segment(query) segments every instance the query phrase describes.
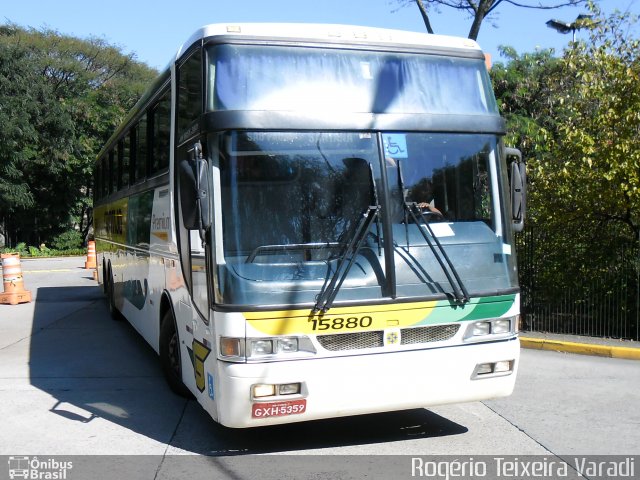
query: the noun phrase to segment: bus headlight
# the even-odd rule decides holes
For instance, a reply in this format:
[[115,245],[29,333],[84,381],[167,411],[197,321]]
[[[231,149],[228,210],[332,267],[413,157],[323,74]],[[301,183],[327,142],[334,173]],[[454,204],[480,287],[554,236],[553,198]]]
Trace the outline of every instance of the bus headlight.
[[286,337],[277,339],[277,352],[297,352],[299,343],[297,337]]
[[276,385],[270,384],[256,384],[258,385],[253,385],[252,390],[252,394],[253,398],[258,398],[263,397],[274,396],[276,393]]
[[470,325],[468,332],[471,336],[480,336],[487,335],[491,333],[491,323],[487,321],[481,322],[476,322]]
[[251,395],[253,399],[276,396],[297,395],[302,394],[302,384],[298,382],[297,383],[277,384],[257,384],[252,386],[251,391]]
[[511,330],[511,321],[508,319],[499,319],[491,321],[491,333],[496,334],[500,334],[509,333]]
[[220,358],[227,361],[274,360],[284,360],[294,358],[306,357],[317,352],[316,351],[311,341],[308,337],[279,337],[257,338],[220,337]]
[[481,321],[473,322],[468,325],[463,339],[468,342],[490,340],[495,336],[498,337],[502,337],[517,333],[515,332],[516,317],[511,318],[501,318]]
[[258,356],[269,355],[274,353],[273,342],[271,339],[252,339],[248,340],[250,347],[248,350],[250,356]]
[[473,380],[479,380],[477,379],[505,376],[512,374],[514,370],[515,362],[514,360],[504,360],[502,361],[478,364],[477,364],[472,373],[471,378]]
[[281,353],[294,353],[299,351],[299,341],[298,337],[282,337],[278,338],[268,338],[264,339],[260,338],[251,338],[247,339],[247,344],[250,348],[247,349],[249,357],[254,356],[260,356],[271,355]]

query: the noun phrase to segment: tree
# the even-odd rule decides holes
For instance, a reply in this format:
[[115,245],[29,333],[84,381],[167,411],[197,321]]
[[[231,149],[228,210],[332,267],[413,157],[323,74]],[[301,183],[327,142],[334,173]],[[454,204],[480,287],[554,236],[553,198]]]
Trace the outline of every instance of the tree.
[[116,127],[156,75],[155,71],[100,39],[94,38],[83,40],[63,35],[51,30],[26,30],[14,25],[0,26],[0,225],[11,244],[18,240],[36,244],[48,241],[59,233],[72,228],[79,229],[85,237],[90,227],[93,163],[98,153]]
[[566,292],[571,292],[572,302],[578,299],[574,314],[557,320],[569,322],[588,311],[606,311],[613,318],[625,317],[631,327],[637,321],[640,235],[640,95],[640,41],[629,33],[636,19],[629,15],[615,14],[605,19],[591,3],[596,22],[587,42],[573,42],[559,59],[548,51],[518,56],[512,49],[502,49],[509,61],[506,66],[498,63],[490,71],[500,107],[507,120],[507,142],[522,147],[528,162],[529,198],[528,233],[518,252],[520,258],[536,258],[535,263],[520,263],[525,311],[533,287],[537,302],[544,303],[551,312],[553,303],[567,305]]
[[434,33],[429,16],[429,11],[434,11],[439,12],[440,7],[446,7],[468,13],[472,21],[472,23],[467,37],[476,41],[479,34],[482,23],[486,20],[491,20],[493,14],[495,14],[498,8],[504,4],[509,4],[518,7],[529,9],[555,9],[567,6],[573,6],[586,3],[587,0],[558,0],[547,2],[540,1],[533,5],[528,5],[522,1],[510,0],[396,0],[403,6],[413,4],[417,4],[428,33]]
[[640,236],[640,150],[637,145],[640,134],[640,40],[628,34],[636,19],[628,14],[616,13],[606,18],[591,4],[596,20],[587,42],[573,42],[560,59],[554,57],[552,50],[519,56],[512,48],[502,48],[509,64],[497,63],[490,72],[501,111],[507,120],[508,130],[507,142],[520,146],[529,160],[530,204],[534,220],[544,220],[545,224],[556,221],[562,229],[577,223],[582,231],[585,224],[596,225],[599,236],[605,230],[634,241]]
[[554,80],[562,67],[560,59],[555,57],[552,49],[538,51],[519,55],[512,47],[500,47],[501,55],[507,59],[507,65],[497,62],[490,71],[493,86],[501,114],[505,117],[508,127],[508,132],[505,142],[510,145],[517,145],[526,158],[535,158],[549,154],[551,140],[556,133],[558,119],[552,98],[555,91]]
[[612,232],[633,242],[640,240],[640,150],[637,145],[640,134],[640,40],[629,36],[630,26],[636,20],[628,15],[616,13],[607,18],[600,17],[587,42],[574,43],[565,53],[559,70],[555,72],[554,85],[555,115],[559,118],[557,136],[552,148],[553,156],[543,159],[538,165],[536,190],[545,198],[553,194],[555,207],[567,219],[575,219],[595,225],[597,234]]

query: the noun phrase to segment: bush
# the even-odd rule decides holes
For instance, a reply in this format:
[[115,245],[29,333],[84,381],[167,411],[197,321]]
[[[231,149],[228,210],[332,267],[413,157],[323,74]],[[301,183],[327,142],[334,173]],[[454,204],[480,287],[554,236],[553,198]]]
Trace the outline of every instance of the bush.
[[18,253],[22,256],[24,256],[28,254],[27,246],[26,243],[22,242],[19,242],[14,250],[14,252]]
[[14,248],[10,248],[8,247],[0,249],[0,253],[19,253],[22,258],[35,257],[44,257],[67,256],[83,256],[87,254],[86,248],[78,248],[61,250],[55,249],[49,249],[46,245],[42,244],[39,248],[34,246],[29,246],[27,247],[25,243],[20,243]]
[[69,230],[55,237],[51,242],[52,247],[57,250],[64,250],[62,251],[79,249],[82,247],[83,239],[81,234],[76,230]]

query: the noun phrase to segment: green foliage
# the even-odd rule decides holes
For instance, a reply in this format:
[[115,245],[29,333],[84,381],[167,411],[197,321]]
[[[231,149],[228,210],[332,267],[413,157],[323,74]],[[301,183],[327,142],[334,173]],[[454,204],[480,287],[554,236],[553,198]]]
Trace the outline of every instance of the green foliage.
[[83,40],[63,35],[51,30],[26,30],[14,25],[5,25],[0,27],[0,231],[10,239],[19,238],[36,245],[70,229],[78,228],[85,238],[90,226],[93,164],[98,152],[150,82],[155,78],[156,72],[100,39],[94,38]]
[[505,140],[508,144],[517,145],[528,160],[549,154],[550,141],[556,129],[557,115],[550,100],[554,87],[553,80],[557,71],[561,68],[561,60],[553,56],[553,50],[544,50],[519,56],[513,48],[500,46],[501,53],[508,60],[508,64],[496,63],[490,72],[501,112],[507,121],[508,134]]
[[636,18],[618,13],[604,19],[592,4],[597,19],[588,41],[572,43],[558,59],[550,50],[518,56],[513,49],[503,48],[503,54],[510,60],[507,65],[496,64],[491,73],[501,108],[507,119],[508,143],[521,147],[528,161],[528,224],[534,234],[525,237],[528,241],[518,247],[520,257],[535,258],[534,271],[520,270],[522,278],[535,278],[535,283],[526,285],[535,292],[538,301],[550,302],[560,299],[569,290],[586,298],[594,292],[586,292],[587,285],[599,284],[604,294],[609,287],[604,278],[628,278],[637,281],[637,258],[627,252],[638,252],[640,231],[640,42],[628,33]]
[[0,249],[0,253],[20,253],[20,257],[48,257],[71,256],[86,256],[87,254],[86,249],[81,248],[61,250],[54,249],[50,249],[47,247],[42,245],[39,247],[31,246],[27,247],[25,243],[21,243],[15,248],[6,248]]
[[538,182],[540,191],[546,193],[554,191],[560,203],[558,207],[567,215],[587,219],[599,231],[611,231],[632,241],[640,237],[640,150],[638,142],[640,131],[640,41],[625,34],[630,17],[616,13],[608,18],[602,18],[592,32],[589,43],[577,43],[564,54],[562,69],[556,81],[558,85],[556,96],[558,114],[563,120],[559,127],[558,137],[563,140],[554,144],[554,154],[563,161],[543,165],[544,181]]
[[53,238],[51,244],[55,249],[60,250],[66,250],[77,249],[81,248],[83,242],[83,238],[80,232],[74,229],[73,230],[69,230]]
[[18,243],[14,251],[17,253],[20,253],[21,256],[23,256],[27,255],[28,252],[26,243],[22,242],[21,242],[19,243]]

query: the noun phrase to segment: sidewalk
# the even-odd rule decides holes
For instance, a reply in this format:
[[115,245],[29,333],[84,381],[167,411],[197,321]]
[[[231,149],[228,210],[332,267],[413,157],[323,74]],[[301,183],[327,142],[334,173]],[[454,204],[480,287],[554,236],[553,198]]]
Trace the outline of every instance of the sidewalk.
[[558,334],[535,332],[520,332],[520,338],[521,346],[525,348],[556,351],[579,354],[603,356],[617,358],[640,360],[640,342],[607,338],[601,338],[571,335]]

